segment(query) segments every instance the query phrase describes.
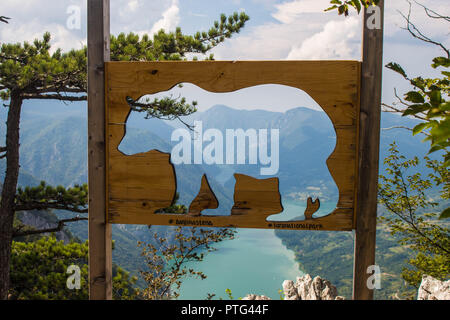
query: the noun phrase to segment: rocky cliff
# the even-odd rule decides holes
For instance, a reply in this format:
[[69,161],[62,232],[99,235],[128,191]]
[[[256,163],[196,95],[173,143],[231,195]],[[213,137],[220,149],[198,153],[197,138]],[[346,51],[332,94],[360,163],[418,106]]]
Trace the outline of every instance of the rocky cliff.
[[[314,279],[308,274],[301,277],[297,277],[296,281],[289,280],[285,280],[282,285],[283,287],[284,300],[344,300],[344,298],[338,295],[336,287],[328,281],[317,276]],[[450,300],[450,280],[442,281],[436,279],[430,276],[424,275],[418,292],[417,300]],[[249,294],[242,300],[269,300],[271,299],[263,295]]]

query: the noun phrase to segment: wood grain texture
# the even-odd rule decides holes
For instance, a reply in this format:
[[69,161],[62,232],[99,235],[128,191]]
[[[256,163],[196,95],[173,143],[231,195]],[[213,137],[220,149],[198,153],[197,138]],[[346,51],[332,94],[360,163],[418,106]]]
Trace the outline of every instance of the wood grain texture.
[[320,206],[320,200],[318,199],[317,198],[314,202],[310,196],[307,200],[307,207],[304,213],[304,216],[306,220],[310,220],[313,219],[313,214],[317,212],[319,210]]
[[361,105],[359,135],[359,145],[358,149],[359,155],[359,175],[357,181],[357,200],[355,222],[354,270],[353,289],[353,300],[373,300],[374,290],[367,287],[367,279],[372,275],[367,273],[367,268],[375,263],[376,234],[377,202],[379,159],[380,133],[382,86],[383,51],[384,0],[381,0],[378,5],[380,9],[381,29],[368,29],[366,21],[374,15],[364,10],[363,52],[361,96]]
[[[305,229],[318,230],[353,230],[353,225],[357,163],[357,132],[359,104],[360,72],[360,63],[356,61],[204,61],[200,62],[107,62],[108,105],[109,165],[108,183],[110,190],[109,195],[109,219],[111,223],[182,225],[214,224],[214,226],[230,226],[254,228]],[[148,210],[141,207],[138,202],[127,198],[126,193],[114,192],[123,181],[123,169],[129,157],[119,152],[118,147],[125,134],[126,122],[130,109],[126,102],[127,95],[135,100],[145,95],[169,90],[178,83],[191,83],[211,92],[230,92],[253,86],[267,84],[276,84],[294,87],[306,92],[322,107],[331,120],[336,132],[337,141],[336,148],[327,160],[329,170],[339,190],[339,200],[336,209],[328,216],[310,220],[295,224],[267,222],[264,214],[244,214],[238,220],[236,213],[232,216],[182,217],[174,215],[151,215]],[[167,189],[166,199],[170,198],[171,193]],[[269,211],[273,208],[264,208]]]
[[113,220],[115,216],[120,215],[121,211],[116,211],[116,203],[123,203],[123,205],[141,209],[143,215],[149,215],[160,209],[167,208],[172,204],[176,194],[176,178],[174,168],[170,161],[170,154],[165,153],[155,150],[130,156],[124,156],[116,153],[112,153],[109,159],[109,168],[114,172],[113,183],[109,183],[109,198],[110,202],[109,211],[109,217]]
[[281,203],[281,196],[279,192],[279,178],[257,179],[246,175],[238,174],[234,175],[236,181],[234,193],[234,204],[231,211],[231,216],[240,215],[246,218],[249,216],[256,217],[260,217],[265,219],[271,215],[279,213],[283,211],[283,207]]
[[88,0],[88,146],[89,222],[89,299],[94,300],[112,300],[112,250],[111,225],[107,223],[107,186],[106,182],[107,172],[106,128],[105,101],[105,80],[104,63],[110,60],[109,40],[110,36],[109,14],[110,6],[109,0]]
[[201,182],[201,185],[199,193],[189,206],[188,213],[191,216],[200,216],[203,210],[210,209],[218,209],[219,203],[215,195],[210,186],[206,175],[203,175]]

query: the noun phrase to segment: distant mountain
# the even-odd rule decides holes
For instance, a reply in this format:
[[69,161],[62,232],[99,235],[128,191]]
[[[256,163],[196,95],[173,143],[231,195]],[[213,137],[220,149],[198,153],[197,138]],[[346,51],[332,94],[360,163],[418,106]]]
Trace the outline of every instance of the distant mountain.
[[[191,124],[195,121],[203,121],[204,130],[211,128],[218,129],[224,133],[226,129],[280,129],[280,169],[277,175],[280,179],[280,188],[283,198],[300,200],[308,196],[318,195],[323,200],[332,200],[337,198],[337,189],[332,180],[325,163],[335,146],[335,133],[330,120],[324,112],[301,107],[284,112],[274,112],[262,110],[238,110],[222,105],[217,105],[204,112],[197,112],[185,120]],[[21,124],[21,171],[19,179],[19,185],[37,185],[41,179],[53,185],[68,185],[87,182],[87,132],[86,105],[82,103],[65,105],[54,102],[45,103],[40,101],[25,104]],[[255,165],[176,165],[178,191],[181,195],[180,202],[188,205],[198,192],[202,175],[207,174],[212,188],[219,200],[220,208],[216,212],[227,214],[233,203],[234,180],[233,173],[242,173],[261,178],[268,178],[260,175],[259,167]],[[119,147],[120,151],[130,154],[156,149],[169,153],[176,142],[169,141],[173,130],[185,126],[177,121],[168,122],[156,119],[144,120],[142,114],[131,114],[127,126],[127,133]],[[152,241],[146,226],[120,226],[114,226],[114,237],[116,244],[114,255],[115,262],[136,273],[140,267],[139,252],[136,246],[137,241]],[[421,137],[412,137],[410,132],[402,129],[393,129],[381,132],[381,159],[385,158],[390,143],[394,140],[398,142],[400,149],[406,156],[426,154],[428,145],[420,142]],[[386,113],[382,117],[382,127],[387,128],[399,125],[413,127],[418,121]],[[82,239],[87,239],[87,223],[82,222],[68,226],[72,233]],[[0,163],[0,179],[4,176],[5,162],[3,159]],[[173,229],[163,227],[151,227],[162,232]],[[5,134],[5,126],[0,124],[0,133],[3,138]],[[0,116],[5,118],[5,108],[1,108]],[[57,213],[62,216],[68,216],[68,213]]]
[[[263,110],[238,110],[222,105],[217,105],[204,112],[197,112],[183,120],[192,125],[196,121],[202,121],[204,131],[210,128],[219,129],[225,137],[225,129],[280,129],[280,166],[278,174],[281,192],[284,197],[305,198],[310,192],[327,200],[337,199],[337,189],[329,173],[325,162],[335,147],[335,134],[330,120],[324,112],[302,107],[296,108],[283,113]],[[21,164],[23,172],[53,184],[69,185],[87,182],[87,165],[86,140],[87,124],[85,107],[77,105],[50,106],[41,104],[36,106],[26,105],[22,119],[21,142]],[[181,203],[189,204],[198,191],[202,174],[206,173],[221,205],[221,210],[228,212],[231,207],[234,187],[234,173],[241,173],[260,178],[268,178],[260,175],[260,165],[207,165],[177,165],[178,190],[181,196]],[[169,153],[177,142],[171,142],[170,137],[175,128],[186,128],[180,121],[164,121],[157,119],[144,119],[144,114],[132,113],[127,124],[127,133],[119,147],[123,153],[132,154],[155,149]],[[420,143],[420,137],[412,137],[409,131],[399,129],[392,129],[381,133],[381,159],[385,158],[389,143],[397,139],[405,155],[426,154],[427,148],[426,144]],[[382,127],[386,128],[400,125],[413,127],[418,121],[386,113],[382,117]]]
[[[335,148],[336,136],[331,121],[324,112],[302,107],[296,108],[283,113],[260,110],[238,110],[222,105],[217,105],[204,112],[198,112],[184,119],[188,124],[193,125],[195,121],[203,121],[203,131],[212,128],[220,130],[225,137],[225,129],[279,129],[280,135],[280,169],[277,175],[280,179],[280,188],[282,195],[301,195],[302,199],[313,190],[322,190],[315,194],[329,200],[337,197],[337,189],[328,171],[325,161]],[[381,130],[381,149],[380,160],[386,157],[389,144],[396,140],[401,146],[400,150],[409,156],[414,155],[424,155],[427,151],[427,145],[420,142],[421,137],[412,137],[410,132],[403,129]],[[234,186],[233,173],[238,172],[261,178],[267,178],[267,176],[261,176],[259,171],[260,167],[255,165],[204,165],[203,168],[209,177],[213,177],[228,190],[233,190]],[[412,127],[416,125],[418,121],[392,114],[384,113],[382,117],[382,128],[389,128],[400,125]],[[175,128],[184,128],[183,124],[177,121],[165,122]],[[156,126],[151,126],[147,128],[155,134],[159,134]],[[133,126],[137,124],[136,119],[128,123]],[[167,126],[163,131],[167,140]],[[381,170],[384,170],[383,161],[381,161]]]

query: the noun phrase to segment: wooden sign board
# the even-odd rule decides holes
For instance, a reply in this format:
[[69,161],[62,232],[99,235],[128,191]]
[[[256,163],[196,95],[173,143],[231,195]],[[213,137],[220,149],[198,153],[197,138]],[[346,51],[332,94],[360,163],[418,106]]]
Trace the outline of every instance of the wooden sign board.
[[[272,229],[349,231],[355,228],[356,189],[358,172],[358,148],[361,63],[357,61],[214,61],[184,62],[106,62],[105,74],[106,88],[107,186],[107,217],[109,223],[184,226],[229,227]],[[202,210],[218,208],[218,202],[208,182],[207,177],[203,176],[198,195],[190,205],[188,215],[154,213],[171,205],[176,195],[176,171],[170,160],[170,155],[156,150],[133,155],[126,155],[117,150],[126,132],[126,123],[131,110],[126,97],[137,100],[143,96],[169,90],[180,83],[191,83],[208,91],[218,93],[231,92],[256,85],[275,84],[290,86],[304,91],[318,103],[330,118],[336,132],[336,148],[327,160],[327,165],[339,191],[339,198],[336,209],[327,216],[314,219],[313,214],[319,209],[319,202],[309,198],[304,221],[267,221],[268,217],[283,211],[278,178],[273,178],[261,180],[235,173],[234,205],[229,215],[202,215]]]

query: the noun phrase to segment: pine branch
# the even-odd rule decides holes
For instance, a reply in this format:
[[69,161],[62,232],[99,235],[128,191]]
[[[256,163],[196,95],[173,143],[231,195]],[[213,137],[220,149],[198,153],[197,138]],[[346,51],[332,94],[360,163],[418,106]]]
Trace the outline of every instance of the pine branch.
[[25,93],[21,95],[24,100],[30,99],[43,100],[52,100],[69,101],[73,102],[80,101],[87,101],[87,97],[86,95],[80,96],[70,96],[58,94],[41,94],[35,93],[37,94],[29,93]]
[[37,230],[29,230],[21,232],[20,233],[21,228],[20,227],[17,231],[16,229],[13,234],[13,238],[14,238],[33,235],[39,234],[48,233],[60,232],[64,228],[66,223],[69,223],[88,220],[88,218],[84,218],[77,216],[77,217],[70,219],[66,219],[58,221],[58,223],[56,227],[52,228]]
[[86,184],[82,186],[76,185],[70,188],[66,188],[59,186],[55,188],[47,185],[42,181],[40,185],[36,187],[26,187],[23,189],[19,187],[17,191],[14,209],[16,211],[45,210],[49,209],[62,210],[80,213],[87,213],[88,211],[87,207],[88,201],[87,197],[88,193],[88,188]]
[[23,203],[14,206],[15,211],[21,211],[44,210],[51,209],[68,211],[78,213],[88,213],[88,209],[86,208],[80,208],[76,205],[67,204],[54,202],[43,202],[29,201],[31,202]]
[[174,98],[171,96],[169,97],[165,97],[161,99],[157,99],[150,100],[149,98],[145,99],[145,102],[139,102],[128,96],[126,100],[131,109],[136,112],[142,113],[146,113],[145,119],[154,118],[165,120],[178,120],[191,130],[193,130],[193,126],[190,125],[181,119],[181,117],[189,116],[197,111],[196,107],[198,102],[194,101],[191,104],[187,103],[185,97],[180,97]]
[[0,60],[12,60],[16,62],[18,62],[22,64],[25,64],[26,63],[25,59],[20,58],[12,56],[1,54],[0,55]]

